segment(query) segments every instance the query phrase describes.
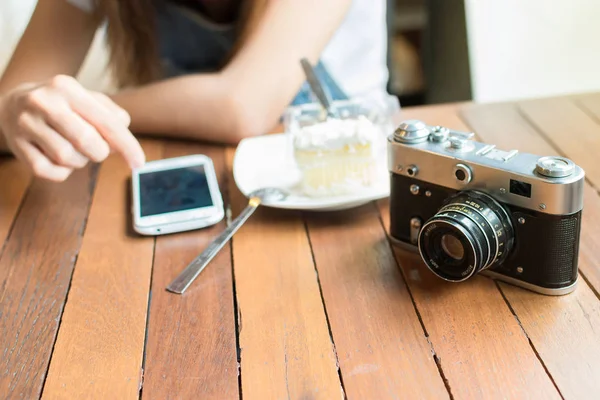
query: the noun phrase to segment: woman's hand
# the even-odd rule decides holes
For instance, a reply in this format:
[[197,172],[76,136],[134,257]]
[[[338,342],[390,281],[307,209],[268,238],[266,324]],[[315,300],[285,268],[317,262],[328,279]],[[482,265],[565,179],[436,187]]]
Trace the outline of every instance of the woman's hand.
[[36,176],[55,181],[64,181],[75,169],[84,167],[89,161],[101,162],[113,151],[120,153],[132,168],[143,165],[146,159],[139,143],[129,130],[130,118],[128,113],[103,94],[89,91],[83,88],[73,77],[58,75],[46,82],[22,85],[5,94],[0,100],[0,133],[4,134],[8,146],[15,156],[28,165]]

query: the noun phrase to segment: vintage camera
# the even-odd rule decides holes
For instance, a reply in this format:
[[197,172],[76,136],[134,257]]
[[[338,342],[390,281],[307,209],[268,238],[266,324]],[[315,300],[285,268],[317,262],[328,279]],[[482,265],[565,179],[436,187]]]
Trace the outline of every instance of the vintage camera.
[[479,273],[543,294],[554,295],[566,294],[574,290],[578,276],[578,259],[584,183],[584,171],[570,160],[562,157],[541,157],[516,151],[502,151],[491,145],[472,141],[473,133],[453,131],[441,126],[429,126],[418,120],[403,121],[388,139],[388,164],[391,182],[390,203],[390,235],[394,243],[418,251],[428,268],[437,276],[450,282],[461,282]]

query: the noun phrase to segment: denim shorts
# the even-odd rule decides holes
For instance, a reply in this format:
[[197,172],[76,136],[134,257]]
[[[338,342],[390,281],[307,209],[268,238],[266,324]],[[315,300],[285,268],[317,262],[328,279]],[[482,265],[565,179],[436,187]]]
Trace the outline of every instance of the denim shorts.
[[[195,73],[214,72],[220,68],[233,46],[236,39],[234,26],[222,26],[213,23],[191,10],[176,5],[164,4],[157,12],[157,23],[159,51],[165,77],[172,77]],[[315,72],[332,100],[345,100],[349,98],[338,85],[320,60],[315,67]],[[290,105],[298,105],[317,101],[306,80],[292,101]]]

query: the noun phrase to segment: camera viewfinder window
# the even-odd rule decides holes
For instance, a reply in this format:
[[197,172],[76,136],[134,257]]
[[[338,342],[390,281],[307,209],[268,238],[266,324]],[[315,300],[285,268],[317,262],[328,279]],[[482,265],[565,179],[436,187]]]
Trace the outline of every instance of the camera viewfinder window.
[[510,193],[529,198],[531,197],[531,191],[532,187],[531,184],[511,179],[510,182]]

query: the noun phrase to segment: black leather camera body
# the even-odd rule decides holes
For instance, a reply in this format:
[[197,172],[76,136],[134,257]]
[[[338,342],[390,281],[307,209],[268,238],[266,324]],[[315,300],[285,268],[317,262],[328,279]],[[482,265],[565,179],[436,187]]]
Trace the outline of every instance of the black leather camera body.
[[394,243],[419,252],[425,264],[437,276],[450,282],[461,282],[479,273],[543,294],[558,295],[569,293],[575,289],[578,276],[578,261],[585,171],[564,157],[543,157],[515,151],[500,151],[492,145],[470,140],[474,134],[454,131],[438,126],[433,127],[415,119],[403,122],[388,140],[388,164],[391,182],[390,203],[390,235]]

